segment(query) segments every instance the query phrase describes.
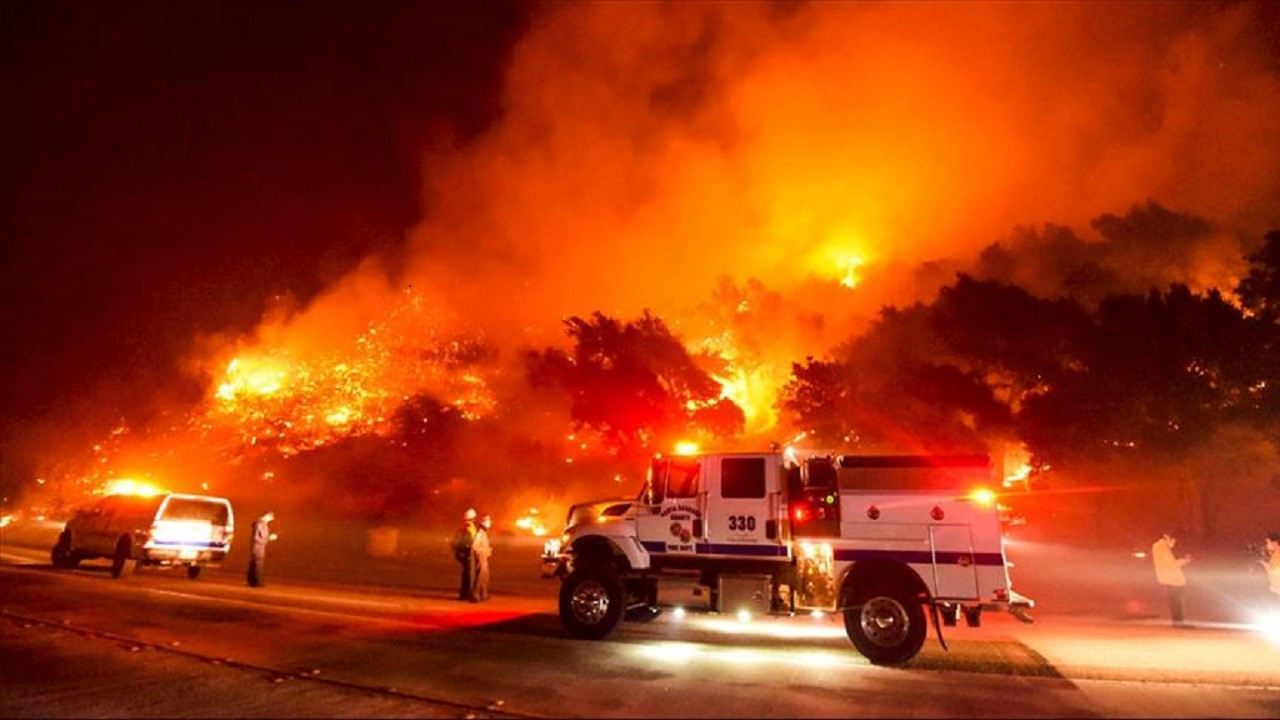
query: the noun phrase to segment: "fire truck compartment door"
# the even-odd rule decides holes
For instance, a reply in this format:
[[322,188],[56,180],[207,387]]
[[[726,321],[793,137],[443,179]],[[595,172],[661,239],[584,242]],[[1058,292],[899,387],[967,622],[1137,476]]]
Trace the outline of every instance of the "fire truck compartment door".
[[785,557],[786,551],[781,537],[768,538],[766,530],[769,520],[776,519],[778,476],[775,465],[760,456],[717,457],[706,469],[708,476],[704,544],[699,548],[700,553],[765,559]]
[[974,558],[970,528],[965,525],[931,525],[929,529],[934,581],[934,594],[935,598],[958,599],[972,599],[978,597],[977,569]]

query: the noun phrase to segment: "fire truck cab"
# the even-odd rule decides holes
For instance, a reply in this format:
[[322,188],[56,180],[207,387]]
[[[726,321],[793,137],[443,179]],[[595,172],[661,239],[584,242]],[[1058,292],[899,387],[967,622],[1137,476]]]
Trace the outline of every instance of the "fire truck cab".
[[815,610],[842,613],[848,637],[860,652],[876,664],[904,664],[919,652],[927,634],[926,609],[932,614],[941,639],[941,624],[953,625],[962,614],[969,625],[978,625],[983,609],[1009,609],[1020,615],[1034,603],[1011,591],[998,512],[991,494],[970,492],[992,481],[986,456],[843,456],[816,454],[802,458],[791,451],[660,456],[652,462],[645,485],[637,498],[579,504],[570,508],[563,536],[544,552],[544,575],[561,577],[560,616],[571,636],[605,638],[624,617],[652,617],[657,611],[657,586],[663,576],[692,575],[709,590],[712,611],[786,615]]

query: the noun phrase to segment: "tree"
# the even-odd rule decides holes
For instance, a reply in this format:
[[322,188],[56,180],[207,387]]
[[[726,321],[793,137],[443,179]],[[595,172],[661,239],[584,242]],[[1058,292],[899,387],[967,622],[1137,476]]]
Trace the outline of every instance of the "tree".
[[589,321],[575,316],[565,321],[567,332],[574,342],[571,352],[555,348],[526,352],[526,374],[534,387],[556,387],[570,396],[571,416],[576,424],[596,429],[617,453],[640,453],[669,442],[686,433],[700,431],[720,437],[740,433],[745,419],[740,407],[721,396],[722,386],[700,365],[713,359],[693,357],[660,319],[645,311],[639,319],[625,324],[596,311]]
[[1265,234],[1263,246],[1256,252],[1246,257],[1250,264],[1246,277],[1237,285],[1236,292],[1243,306],[1268,322],[1276,322],[1280,317],[1280,230],[1275,230]]
[[938,332],[932,308],[918,304],[904,310],[886,307],[868,333],[836,349],[836,359],[793,365],[793,375],[781,393],[781,406],[796,424],[826,442],[842,441],[885,450],[945,452],[981,450],[985,434],[1009,431],[1011,418],[1007,405],[997,398],[986,382],[985,373],[950,350],[945,336]]

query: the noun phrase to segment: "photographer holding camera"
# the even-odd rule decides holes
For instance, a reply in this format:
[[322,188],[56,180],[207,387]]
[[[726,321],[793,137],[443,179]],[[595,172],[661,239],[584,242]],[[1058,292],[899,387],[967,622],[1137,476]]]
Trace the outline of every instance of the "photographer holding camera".
[[1165,589],[1173,625],[1179,627],[1184,626],[1183,599],[1187,582],[1182,567],[1193,560],[1190,555],[1179,557],[1175,556],[1173,550],[1182,531],[1175,529],[1164,532],[1152,545],[1151,555],[1154,565],[1157,582]]

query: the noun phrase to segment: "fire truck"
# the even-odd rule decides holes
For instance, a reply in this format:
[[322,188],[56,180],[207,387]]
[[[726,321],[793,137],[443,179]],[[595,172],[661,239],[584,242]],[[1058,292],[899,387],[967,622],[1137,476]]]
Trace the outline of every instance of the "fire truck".
[[756,453],[702,453],[655,457],[638,498],[581,503],[570,508],[562,537],[544,548],[544,576],[561,578],[559,612],[564,627],[573,637],[599,639],[608,636],[623,619],[653,618],[658,612],[658,584],[663,578],[693,577],[707,592],[711,612],[786,615],[817,611],[842,614],[846,632],[855,648],[874,664],[903,665],[924,646],[929,612],[943,648],[942,626],[954,626],[962,616],[969,626],[979,626],[983,610],[1006,610],[1025,621],[1033,602],[1011,590],[995,495],[981,487],[992,482],[987,456],[801,454],[788,450]]

